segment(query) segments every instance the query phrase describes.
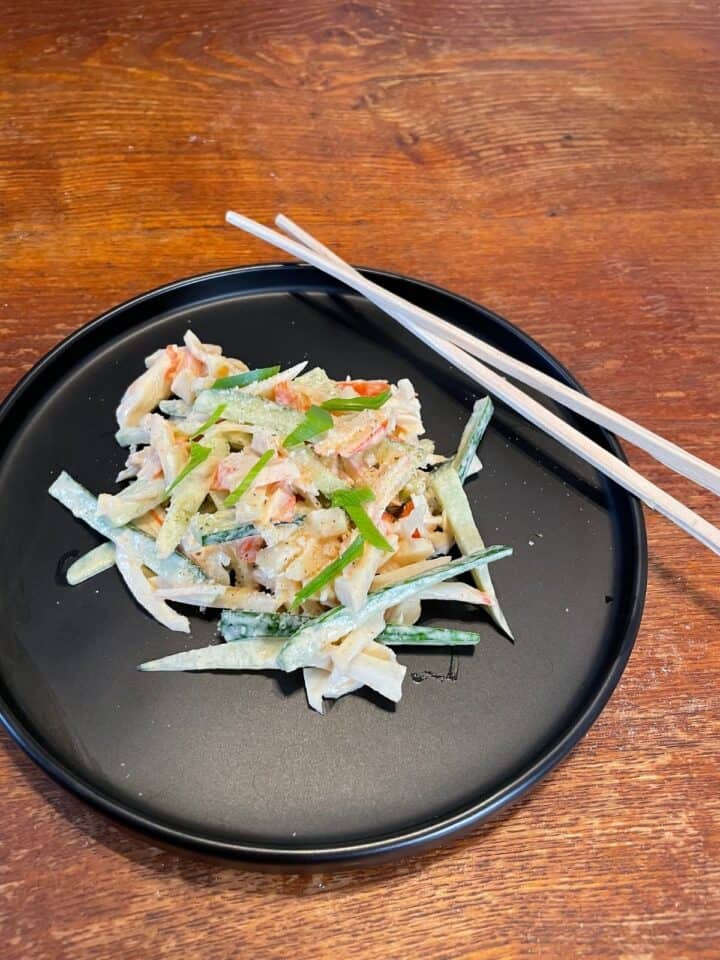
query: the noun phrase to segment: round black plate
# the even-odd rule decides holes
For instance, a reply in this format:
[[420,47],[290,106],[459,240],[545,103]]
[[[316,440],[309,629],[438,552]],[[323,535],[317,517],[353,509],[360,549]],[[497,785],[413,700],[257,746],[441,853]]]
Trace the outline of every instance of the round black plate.
[[[0,561],[4,582],[0,595],[0,710],[7,729],[45,770],[98,807],[162,840],[255,862],[296,864],[352,860],[415,848],[475,823],[517,797],[557,763],[586,731],[614,689],[631,651],[642,611],[646,577],[645,528],[636,502],[535,428],[500,404],[481,448],[484,470],[467,488],[486,543],[512,544],[516,555],[493,566],[495,582],[517,640],[513,645],[472,608],[428,603],[427,619],[438,624],[481,619],[482,641],[473,652],[400,652],[409,669],[402,701],[396,708],[370,694],[351,695],[334,704],[324,718],[309,710],[297,675],[143,674],[135,669],[140,662],[211,641],[215,617],[193,615],[191,638],[168,632],[137,607],[114,570],[72,589],[62,576],[68,561],[99,539],[47,495],[48,485],[63,467],[95,492],[111,489],[125,455],[114,442],[114,409],[125,386],[141,370],[142,358],[169,342],[178,342],[187,327],[256,367],[308,358],[335,376],[411,378],[421,397],[427,432],[441,452],[453,452],[477,389],[366,301],[308,266],[280,265],[238,269],[177,282],[118,307],[78,331],[41,361],[13,392],[0,411]],[[482,307],[421,282],[368,270],[380,283],[570,384],[571,376],[530,339]],[[614,439],[586,425],[587,434],[617,453]]]

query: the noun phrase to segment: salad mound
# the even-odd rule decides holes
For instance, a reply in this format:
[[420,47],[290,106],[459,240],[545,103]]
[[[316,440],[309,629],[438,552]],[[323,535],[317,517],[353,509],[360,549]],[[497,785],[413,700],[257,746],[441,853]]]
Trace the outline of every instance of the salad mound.
[[[191,621],[171,604],[221,608],[219,631],[225,642],[143,663],[141,670],[303,670],[309,705],[322,713],[324,699],[334,699],[366,685],[393,701],[400,701],[405,668],[397,661],[395,646],[477,644],[476,632],[419,625],[423,600],[438,599],[482,605],[503,631],[510,633],[492,584],[487,564],[510,554],[510,548],[484,546],[462,485],[480,466],[475,453],[493,411],[488,397],[476,403],[454,457],[439,455],[425,433],[419,400],[410,380],[356,379],[335,380],[305,361],[283,370],[274,366],[253,369],[187,330],[182,345],[169,344],[145,359],[146,370],[129,385],[117,409],[117,442],[129,452],[117,480],[124,488],[95,497],[64,471],[51,486],[49,493],[106,539],[75,562],[66,574],[75,585],[115,565],[139,605],[169,630],[189,633]],[[469,571],[473,585],[454,578]]]

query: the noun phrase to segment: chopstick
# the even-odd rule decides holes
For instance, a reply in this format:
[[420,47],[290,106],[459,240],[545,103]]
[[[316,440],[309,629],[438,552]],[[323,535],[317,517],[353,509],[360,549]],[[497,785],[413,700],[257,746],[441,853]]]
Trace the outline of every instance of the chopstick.
[[[638,497],[716,553],[720,554],[720,530],[554,414],[495,372],[454,344],[422,327],[417,316],[424,314],[423,320],[439,323],[438,318],[368,280],[304,231],[300,234],[305,242],[291,239],[242,215],[230,211],[225,215],[228,222],[333,276],[366,296],[434,350],[471,378],[621,486]],[[284,217],[280,223],[297,233],[301,230]]]
[[[493,367],[534,388],[589,420],[609,430],[647,452],[673,470],[720,496],[720,473],[719,469],[664,438],[585,395],[503,352],[469,333],[419,307],[414,307],[411,314],[405,314],[411,322],[447,340]],[[353,269],[321,243],[288,218],[281,214],[276,217],[276,225],[303,244],[348,269]]]

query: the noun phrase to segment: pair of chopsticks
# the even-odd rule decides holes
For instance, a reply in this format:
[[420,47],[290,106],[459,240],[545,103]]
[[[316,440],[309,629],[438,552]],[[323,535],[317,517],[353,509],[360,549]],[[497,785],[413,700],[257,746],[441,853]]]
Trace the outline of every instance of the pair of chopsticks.
[[445,359],[535,425],[715,552],[720,554],[720,530],[539,403],[503,377],[496,370],[509,375],[639,447],[670,468],[715,493],[720,495],[720,470],[640,425],[545,374],[511,357],[474,336],[372,282],[287,217],[279,215],[275,222],[284,234],[230,210],[225,217],[229,223],[338,279],[370,300]]

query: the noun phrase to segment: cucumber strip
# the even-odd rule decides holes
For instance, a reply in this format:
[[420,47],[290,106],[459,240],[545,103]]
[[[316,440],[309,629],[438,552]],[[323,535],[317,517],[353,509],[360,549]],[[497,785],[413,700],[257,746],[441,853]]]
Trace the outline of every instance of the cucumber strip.
[[280,637],[288,638],[312,618],[298,614],[284,613],[253,613],[243,610],[222,610],[219,627],[221,634],[226,641],[233,641],[261,636],[268,637]]
[[167,600],[201,608],[223,606],[223,596],[227,588],[221,584],[211,582],[204,584],[176,586],[164,586],[159,578],[153,578],[152,585],[155,597],[165,601]]
[[96,498],[85,488],[70,476],[67,472],[63,471],[51,485],[48,492],[77,518],[114,543],[123,535],[129,536],[134,550],[144,565],[163,578],[180,583],[193,583],[202,582],[207,579],[200,569],[180,554],[172,553],[168,557],[161,558],[157,550],[155,541],[145,534],[127,527],[116,527],[108,520],[98,514]]
[[[242,525],[235,524],[231,527],[214,531],[207,534],[202,534],[202,546],[205,546],[233,541],[256,535],[263,536],[262,532],[252,523],[240,524]],[[270,524],[273,527],[295,527],[300,525],[305,519],[305,515],[301,515],[290,521],[286,521]]]
[[156,541],[158,553],[162,557],[170,555],[180,542],[193,517],[207,497],[217,465],[229,453],[229,446],[223,441],[215,439],[209,449],[211,453],[181,480],[182,473],[178,476],[179,482],[172,494],[170,503]]
[[336,382],[330,379],[324,369],[318,367],[314,367],[295,379],[295,384],[301,388],[303,392],[310,395],[323,393],[326,395],[336,388]]
[[66,579],[69,584],[74,586],[114,566],[115,562],[115,545],[109,541],[95,547],[79,558],[71,565],[66,574]]
[[142,671],[175,671],[216,669],[237,670],[252,670],[277,669],[277,657],[282,645],[282,640],[255,640],[240,644],[221,644],[185,651],[140,664],[138,669]]
[[116,494],[101,494],[98,498],[98,510],[116,526],[124,526],[162,504],[166,498],[165,491],[165,482],[161,479],[138,479],[133,480],[122,490]]
[[[141,664],[138,669],[145,671],[231,670],[251,670],[282,669],[277,660],[284,641],[273,639],[256,639],[245,643],[218,644],[207,647],[185,651]],[[322,652],[308,659],[307,665],[326,668],[330,667],[330,658]]]
[[390,440],[386,438],[376,447],[378,459],[383,462],[387,455],[406,456],[410,458],[415,468],[424,467],[427,463],[428,458],[434,454],[435,446],[434,442],[426,437],[414,443],[409,443],[397,440]]
[[293,449],[292,458],[299,466],[309,474],[312,482],[319,492],[328,497],[338,490],[348,489],[347,484],[335,475],[310,448],[304,445]]
[[160,411],[169,417],[184,418],[189,417],[191,410],[191,405],[180,399],[161,400],[159,407]]
[[205,422],[200,425],[190,437],[191,440],[195,440],[199,437],[204,434],[220,420],[225,409],[225,405],[221,403],[215,409],[206,420]]
[[[305,616],[286,613],[253,613],[246,611],[222,610],[219,629],[224,639],[229,642],[234,642],[263,637],[289,637],[312,619]],[[474,632],[452,628],[435,627],[422,625],[394,625],[388,624],[377,638],[378,642],[391,646],[417,645],[436,646],[475,645],[481,640],[480,635]]]
[[290,671],[307,664],[325,646],[345,635],[370,617],[412,597],[427,587],[444,581],[480,566],[511,555],[512,548],[495,546],[449,562],[446,566],[409,578],[405,581],[389,586],[369,595],[363,607],[357,612],[344,607],[335,607],[299,629],[297,633],[287,640],[278,658],[281,670]]
[[239,423],[263,427],[283,436],[295,429],[304,418],[304,414],[262,398],[244,393],[239,387],[230,389],[204,390],[197,397],[193,409],[197,413],[208,415],[221,403],[225,403],[224,419]]
[[388,624],[376,640],[388,646],[417,646],[421,645],[438,646],[477,645],[481,639],[480,635],[476,632],[451,628],[447,628],[418,625],[394,625]]
[[453,459],[452,464],[462,483],[467,478],[474,457],[480,442],[492,417],[494,408],[490,397],[485,397],[474,404],[472,413],[465,427],[456,453]]
[[230,528],[203,535],[201,540],[202,546],[206,546],[240,540],[258,533],[257,529],[253,523],[247,523],[240,525],[235,525]]
[[192,521],[192,531],[200,537],[208,534],[232,529],[237,526],[236,513],[235,509],[221,509],[214,512],[202,513],[196,514]]
[[[145,672],[221,670],[252,670],[283,669],[279,659],[280,652],[284,644],[282,639],[254,639],[239,643],[225,643],[177,653],[141,664],[138,669]],[[380,660],[375,657],[361,653],[353,659],[352,670],[358,673],[362,672],[363,681],[391,699],[398,701],[405,668],[393,662]],[[327,669],[331,665],[328,656],[321,652],[309,657],[309,662],[303,666],[313,666]]]
[[[484,548],[484,544],[472,514],[471,508],[460,479],[452,464],[445,464],[435,471],[432,477],[432,484],[459,549],[463,555],[469,555]],[[484,566],[472,571],[473,579],[480,590],[489,595],[491,602],[487,609],[495,623],[513,640],[513,635],[498,601],[488,568]]]

